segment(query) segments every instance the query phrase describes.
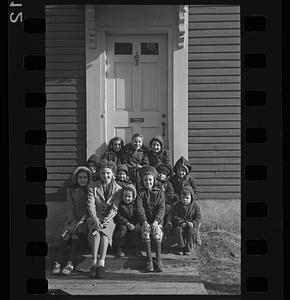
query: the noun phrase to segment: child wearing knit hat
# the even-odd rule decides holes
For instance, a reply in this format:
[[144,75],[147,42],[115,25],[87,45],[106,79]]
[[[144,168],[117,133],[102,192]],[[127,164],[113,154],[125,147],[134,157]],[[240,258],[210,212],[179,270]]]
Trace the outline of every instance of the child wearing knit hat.
[[139,224],[137,207],[135,202],[137,194],[136,190],[133,184],[129,184],[123,188],[122,196],[122,200],[120,203],[117,215],[115,216],[114,220],[116,224],[116,227],[114,235],[115,243],[116,248],[118,257],[125,257],[124,249],[129,247],[133,248],[136,256],[141,256],[140,245],[141,242],[140,237],[140,224]]
[[127,186],[128,184],[132,184],[132,183],[129,178],[128,169],[127,165],[123,164],[120,164],[117,168],[116,176],[116,180],[117,184],[121,186],[123,188]]
[[162,138],[160,135],[156,135],[150,140],[149,145],[150,149],[148,153],[149,165],[154,167],[156,168],[158,164],[162,163],[171,165],[171,155],[169,151],[169,150],[164,148],[164,143]]

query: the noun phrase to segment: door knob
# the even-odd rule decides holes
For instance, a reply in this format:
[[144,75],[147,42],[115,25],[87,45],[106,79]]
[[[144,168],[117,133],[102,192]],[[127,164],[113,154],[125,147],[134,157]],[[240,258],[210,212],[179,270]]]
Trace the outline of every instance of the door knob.
[[166,123],[164,122],[162,122],[162,136],[165,136],[165,127]]

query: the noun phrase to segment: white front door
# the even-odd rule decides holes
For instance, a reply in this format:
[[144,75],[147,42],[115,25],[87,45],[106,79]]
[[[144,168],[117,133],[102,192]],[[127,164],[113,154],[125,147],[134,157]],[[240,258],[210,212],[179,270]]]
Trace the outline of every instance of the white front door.
[[167,39],[165,35],[108,35],[106,41],[106,80],[107,124],[106,128],[107,138],[107,143],[113,136],[118,136],[124,139],[126,143],[130,142],[133,134],[138,132],[144,135],[144,145],[148,145],[150,139],[157,134],[162,136],[166,147],[168,147],[168,87],[167,44]]

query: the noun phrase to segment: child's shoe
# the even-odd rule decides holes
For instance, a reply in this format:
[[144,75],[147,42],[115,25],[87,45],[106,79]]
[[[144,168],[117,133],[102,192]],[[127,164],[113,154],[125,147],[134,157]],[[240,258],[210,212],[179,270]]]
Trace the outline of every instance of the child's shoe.
[[120,249],[118,249],[117,254],[118,257],[124,257],[125,255],[125,253]]
[[179,255],[183,255],[184,251],[183,252],[183,248],[180,248],[177,252],[176,254]]
[[153,262],[146,262],[145,267],[145,271],[148,272],[153,272],[154,270],[153,266]]
[[162,272],[163,270],[163,265],[161,261],[160,262],[156,262],[155,265],[155,271],[158,272]]
[[188,257],[191,253],[190,249],[186,248],[185,248],[183,252],[184,255],[188,255]]
[[73,272],[73,266],[71,262],[68,262],[66,266],[63,268],[61,273],[64,275],[68,275],[71,274],[72,270]]
[[105,273],[106,271],[104,266],[99,266],[98,265],[97,270],[96,278],[100,278],[100,279],[105,277]]
[[97,276],[97,266],[96,265],[92,265],[90,271],[90,277],[92,278],[96,278]]
[[55,260],[53,267],[52,274],[56,274],[55,275],[60,273],[61,271],[61,265],[57,262]]

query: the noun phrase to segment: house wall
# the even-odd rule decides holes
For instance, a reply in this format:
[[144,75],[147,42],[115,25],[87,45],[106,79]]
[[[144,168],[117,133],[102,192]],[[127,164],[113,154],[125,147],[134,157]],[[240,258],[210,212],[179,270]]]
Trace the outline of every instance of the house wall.
[[[189,5],[189,51],[188,74],[188,147],[189,159],[192,164],[200,195],[200,199],[240,199],[241,144],[240,135],[241,120],[240,109],[240,87],[241,73],[240,66],[240,6],[201,6]],[[216,205],[217,201],[211,204]]]
[[70,177],[76,166],[86,163],[86,113],[85,76],[85,40],[84,17],[84,6],[80,5],[50,5],[46,7],[46,58],[47,62],[46,71],[46,92],[47,96],[46,119],[47,142],[46,147],[46,165],[48,174],[46,185],[46,199],[51,201],[58,200],[64,200],[66,187],[70,182]]

